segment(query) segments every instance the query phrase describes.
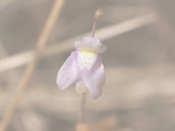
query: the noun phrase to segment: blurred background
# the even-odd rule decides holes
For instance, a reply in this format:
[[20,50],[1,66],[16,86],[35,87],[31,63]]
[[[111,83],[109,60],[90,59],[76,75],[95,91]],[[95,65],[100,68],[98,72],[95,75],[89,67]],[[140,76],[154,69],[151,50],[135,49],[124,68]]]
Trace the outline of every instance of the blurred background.
[[[50,35],[43,53],[48,55],[40,59],[22,96],[7,127],[7,131],[70,131],[74,130],[77,120],[77,112],[80,101],[80,96],[75,92],[74,85],[63,91],[59,90],[55,83],[57,72],[72,50],[74,50],[73,45],[75,41],[71,38],[78,38],[91,31],[94,19],[94,12],[100,7],[104,12],[104,16],[99,22],[98,29],[102,29],[102,32],[107,35],[112,33],[112,36],[102,37],[98,38],[109,48],[102,56],[106,72],[106,82],[103,94],[98,100],[94,101],[89,94],[87,95],[86,110],[86,121],[92,126],[94,131],[175,131],[175,41],[175,0],[169,0],[83,0],[65,0],[63,7]],[[2,120],[5,113],[22,78],[26,66],[29,62],[31,58],[31,51],[35,49],[39,37],[45,24],[55,0],[0,0],[0,119]],[[119,29],[113,28],[107,31],[108,27],[112,27],[116,25],[120,25],[140,17],[143,19],[139,27],[135,27],[138,23],[125,26],[126,30],[121,26],[120,30],[124,30],[123,33],[114,33]],[[147,17],[142,17],[148,14],[154,14],[153,17],[149,17],[150,21],[145,23]],[[51,46],[58,51],[54,53],[48,50]],[[66,40],[69,47],[62,49]],[[16,58],[21,55],[20,59]],[[2,65],[6,62],[6,66]]]

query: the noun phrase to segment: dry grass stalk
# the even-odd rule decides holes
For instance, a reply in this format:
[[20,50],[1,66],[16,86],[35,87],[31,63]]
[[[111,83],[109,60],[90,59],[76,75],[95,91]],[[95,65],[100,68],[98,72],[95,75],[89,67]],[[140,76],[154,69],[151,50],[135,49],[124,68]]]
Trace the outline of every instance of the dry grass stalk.
[[[156,21],[157,19],[157,15],[153,12],[148,14],[134,18],[131,19],[118,24],[113,25],[102,28],[96,31],[96,35],[101,41],[106,40],[111,38],[136,29],[140,27],[142,27],[146,25]],[[28,51],[30,52],[21,53],[10,57],[0,61],[0,72],[14,68],[24,65],[28,63],[32,60],[34,52],[32,51]],[[53,45],[47,47],[43,53],[43,57],[46,57],[61,53],[62,52],[72,48],[73,46],[71,43],[81,38],[81,37],[89,35],[92,32],[89,32],[80,36],[69,39]],[[14,64],[9,64],[12,63]]]
[[20,82],[16,92],[12,98],[12,101],[7,108],[7,109],[2,120],[0,124],[0,131],[5,131],[17,105],[17,104],[21,97],[31,77],[37,63],[39,57],[43,50],[45,46],[49,36],[56,21],[58,15],[59,15],[64,3],[64,0],[56,0],[54,4],[50,14],[47,20],[45,25],[44,26],[43,31],[42,31],[40,36],[39,37],[36,48],[34,53],[34,57],[33,55],[32,60],[28,65],[25,70],[22,78]]

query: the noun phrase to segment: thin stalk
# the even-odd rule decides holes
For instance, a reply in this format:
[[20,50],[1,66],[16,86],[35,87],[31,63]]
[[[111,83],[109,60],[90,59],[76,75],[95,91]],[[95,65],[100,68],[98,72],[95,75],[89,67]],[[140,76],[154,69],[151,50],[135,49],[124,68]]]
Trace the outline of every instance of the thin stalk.
[[98,21],[95,17],[93,26],[92,31],[92,36],[94,37],[97,26]]
[[80,106],[79,110],[78,119],[79,122],[84,122],[85,120],[85,109],[86,97],[86,93],[82,93],[84,94],[80,94],[82,95],[81,98]]

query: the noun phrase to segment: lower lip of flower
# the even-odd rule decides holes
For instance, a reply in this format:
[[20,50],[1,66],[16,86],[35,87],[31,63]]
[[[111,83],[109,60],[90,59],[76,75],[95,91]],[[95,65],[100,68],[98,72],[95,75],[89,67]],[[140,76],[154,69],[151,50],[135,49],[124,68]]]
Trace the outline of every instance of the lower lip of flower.
[[83,68],[90,69],[92,67],[96,59],[97,55],[96,53],[85,51],[79,51],[78,54],[78,66],[80,70],[85,69]]

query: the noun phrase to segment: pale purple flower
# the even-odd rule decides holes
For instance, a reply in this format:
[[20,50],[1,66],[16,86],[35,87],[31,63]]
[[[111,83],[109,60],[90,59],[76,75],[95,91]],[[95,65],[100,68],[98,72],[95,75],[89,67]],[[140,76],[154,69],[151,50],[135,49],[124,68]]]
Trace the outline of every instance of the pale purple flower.
[[86,90],[88,90],[93,99],[97,99],[102,93],[102,87],[104,86],[105,80],[104,65],[103,67],[102,59],[100,55],[102,53],[106,50],[106,46],[101,43],[97,38],[93,37],[84,37],[81,41],[76,41],[74,46],[78,50],[73,51],[71,54],[64,63],[60,69],[57,76],[57,80],[56,81],[59,88],[63,90],[70,86],[71,84],[76,83],[76,90],[81,93],[86,92]]

